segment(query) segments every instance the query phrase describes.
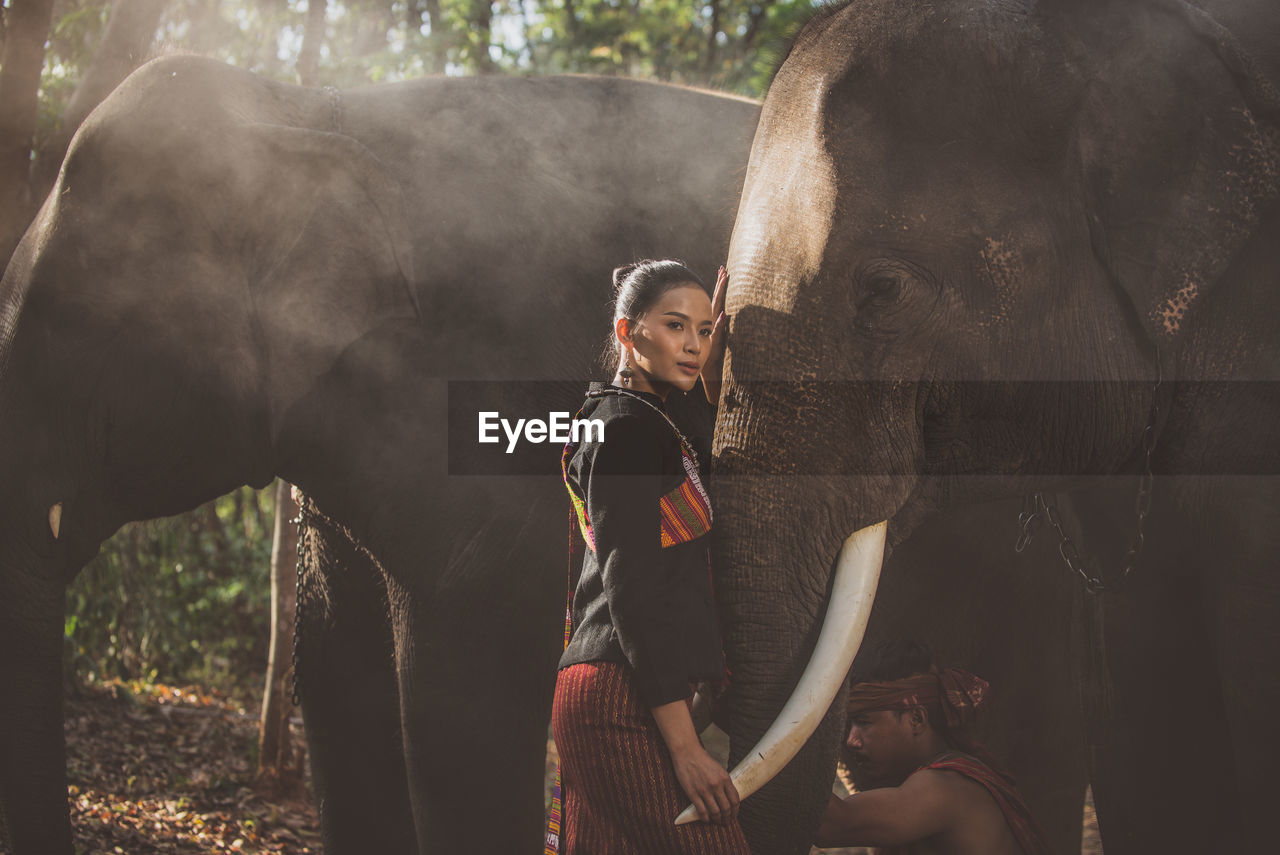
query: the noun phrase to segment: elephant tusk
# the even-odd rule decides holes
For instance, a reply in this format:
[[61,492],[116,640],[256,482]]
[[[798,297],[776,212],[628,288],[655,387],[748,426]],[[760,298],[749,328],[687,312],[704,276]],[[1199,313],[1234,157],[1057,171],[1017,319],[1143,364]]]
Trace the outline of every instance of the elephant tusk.
[[51,506],[48,513],[48,521],[53,536],[56,541],[59,537],[62,512],[62,503],[60,502]]
[[[745,799],[762,787],[790,761],[814,732],[829,708],[847,675],[865,632],[878,583],[886,540],[887,520],[857,531],[845,541],[838,559],[832,591],[819,637],[809,662],[795,689],[775,721],[760,740],[730,774],[740,798]],[[691,805],[678,816],[674,824],[681,825],[698,820],[695,808]]]

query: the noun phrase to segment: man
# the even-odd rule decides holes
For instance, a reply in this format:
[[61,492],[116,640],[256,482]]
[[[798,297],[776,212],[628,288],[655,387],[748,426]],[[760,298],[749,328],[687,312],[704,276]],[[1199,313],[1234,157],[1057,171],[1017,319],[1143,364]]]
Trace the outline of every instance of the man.
[[968,726],[989,684],[961,669],[938,670],[928,649],[911,642],[885,642],[875,652],[875,657],[850,692],[848,711],[850,726],[844,758],[859,792],[844,799],[832,796],[815,841],[819,846],[874,846],[888,853],[983,853],[987,855],[1046,855],[1048,850],[1037,824],[1014,789],[1012,780],[968,734]]

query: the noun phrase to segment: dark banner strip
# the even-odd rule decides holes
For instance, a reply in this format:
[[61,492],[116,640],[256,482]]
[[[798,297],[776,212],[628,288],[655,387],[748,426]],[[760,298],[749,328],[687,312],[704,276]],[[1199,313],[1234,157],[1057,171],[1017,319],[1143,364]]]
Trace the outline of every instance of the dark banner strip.
[[[1117,474],[1071,460],[1069,453],[1044,447],[1050,431],[1061,437],[1104,437],[1108,426],[1131,425],[1135,456],[1142,424],[1146,423],[1152,392],[1151,382],[977,381],[943,383],[837,382],[772,382],[742,383],[719,417],[772,432],[773,438],[751,437],[744,445],[749,457],[733,459],[733,475],[921,476],[926,477],[987,476],[1071,477]],[[576,435],[584,441],[600,441],[602,425],[575,421],[588,381],[448,381],[448,470],[451,475],[510,475],[559,477],[559,459],[565,443]],[[1162,391],[1162,429],[1153,458],[1156,475],[1280,475],[1280,450],[1255,440],[1280,418],[1280,381],[1166,382]],[[925,454],[862,455],[854,448],[839,454],[828,453],[823,444],[867,440],[868,431],[850,429],[851,422],[878,423],[886,413],[923,413]],[[691,435],[710,433],[712,410],[699,400],[672,392],[666,404],[673,419]],[[1002,444],[1016,444],[1018,448],[1003,454]],[[1216,432],[1206,443],[1205,430]]]

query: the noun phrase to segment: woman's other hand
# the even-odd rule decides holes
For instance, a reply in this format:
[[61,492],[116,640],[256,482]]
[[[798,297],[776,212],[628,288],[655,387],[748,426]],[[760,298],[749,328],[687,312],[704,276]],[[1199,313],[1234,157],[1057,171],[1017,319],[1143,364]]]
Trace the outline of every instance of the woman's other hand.
[[671,756],[679,784],[694,806],[700,820],[725,825],[735,820],[738,814],[739,796],[729,774],[703,747],[694,728],[688,703],[683,699],[651,708],[653,715]]
[[735,786],[728,772],[699,744],[681,755],[673,755],[673,762],[677,778],[683,790],[694,806],[700,820],[722,825],[730,823],[736,819],[740,800]]
[[712,312],[714,319],[708,355],[701,372],[702,383],[707,400],[714,406],[718,405],[721,390],[723,361],[728,322],[725,308],[728,274],[723,265],[718,270],[717,278],[712,300]]

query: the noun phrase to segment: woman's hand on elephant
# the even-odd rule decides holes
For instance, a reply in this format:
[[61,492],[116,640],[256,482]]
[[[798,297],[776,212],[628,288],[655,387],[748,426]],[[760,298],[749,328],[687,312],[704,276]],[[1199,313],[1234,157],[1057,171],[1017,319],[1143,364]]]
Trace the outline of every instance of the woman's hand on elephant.
[[703,747],[694,728],[688,702],[683,699],[653,707],[651,711],[672,759],[678,782],[686,795],[693,804],[700,820],[721,824],[732,822],[737,816],[739,800],[737,790],[728,773]]
[[738,814],[740,799],[736,788],[728,772],[699,744],[673,757],[675,772],[681,787],[694,806],[700,820],[721,825],[733,822]]
[[701,374],[704,392],[709,403],[718,406],[722,377],[722,369],[728,323],[725,309],[728,275],[726,267],[720,266],[718,273],[713,298],[712,314],[715,319],[712,330],[707,358],[703,366]]

